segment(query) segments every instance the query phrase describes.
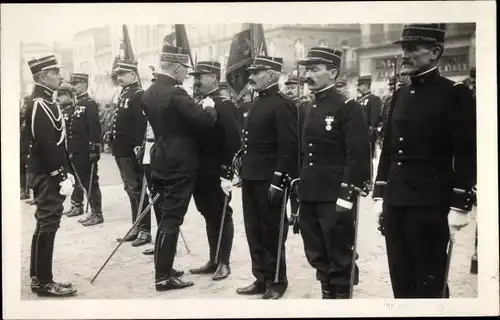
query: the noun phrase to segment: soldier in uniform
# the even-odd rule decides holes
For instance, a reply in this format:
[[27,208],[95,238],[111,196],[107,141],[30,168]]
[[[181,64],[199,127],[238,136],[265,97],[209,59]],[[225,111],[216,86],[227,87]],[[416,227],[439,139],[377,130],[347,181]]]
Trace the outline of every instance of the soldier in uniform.
[[353,256],[355,213],[357,209],[357,195],[366,195],[366,183],[369,179],[370,165],[370,153],[368,127],[362,107],[355,100],[347,98],[334,88],[341,64],[342,51],[329,48],[310,48],[307,58],[298,62],[307,68],[306,78],[309,88],[314,92],[315,103],[306,116],[302,142],[303,164],[300,174],[299,193],[301,213],[298,221],[304,244],[305,252],[308,261],[316,270],[316,277],[321,283],[323,299],[349,299],[350,279]]
[[345,97],[349,98],[350,93],[349,92],[349,88],[348,88],[346,80],[342,79],[337,79],[339,80],[335,81],[335,85],[334,85],[338,92],[345,96]]
[[155,136],[155,141],[151,149],[151,159],[150,163],[151,179],[154,193],[159,194],[158,203],[160,218],[155,244],[155,285],[157,291],[162,291],[185,288],[193,285],[193,282],[186,282],[173,272],[173,267],[179,234],[195,185],[196,175],[199,163],[197,137],[198,130],[203,127],[210,128],[214,126],[217,116],[215,110],[208,101],[204,100],[202,108],[195,104],[193,100],[182,87],[189,65],[189,55],[186,49],[164,45],[160,57],[160,69],[157,74],[157,79],[145,92],[143,98],[144,109]]
[[358,79],[358,86],[357,90],[361,95],[358,99],[358,103],[362,105],[364,110],[368,126],[369,125],[371,146],[372,158],[375,156],[375,144],[377,136],[377,129],[379,125],[381,113],[381,102],[380,98],[371,93],[370,89],[372,80],[371,76],[363,76]]
[[[132,212],[132,223],[136,222],[137,217],[149,203],[148,197],[144,196],[143,207],[139,208],[144,172],[142,166],[136,158],[136,154],[140,150],[144,140],[147,121],[143,111],[142,100],[143,91],[138,82],[137,65],[137,61],[121,60],[117,62],[117,67],[114,71],[116,75],[117,82],[122,88],[117,104],[111,132],[105,140],[111,140],[112,153],[115,158],[124,186],[130,200]],[[133,241],[131,245],[135,247],[144,245],[151,242],[151,219],[144,218],[137,226],[123,241]],[[117,239],[118,242],[123,239]]]
[[388,85],[389,93],[383,102],[382,114],[381,117],[380,126],[378,129],[378,137],[380,141],[380,143],[382,143],[384,134],[384,130],[386,126],[390,107],[391,100],[395,90],[396,90],[397,81],[396,77],[391,77],[389,80]]
[[476,182],[476,125],[475,102],[470,90],[461,83],[455,83],[439,74],[438,62],[443,52],[445,37],[445,23],[432,24],[405,24],[401,39],[395,42],[402,45],[402,67],[401,74],[410,76],[411,83],[398,88],[393,97],[373,194],[375,200],[374,213],[380,215],[379,222],[385,237],[392,288],[395,298],[441,298],[444,290],[449,298],[449,287],[443,288],[447,264],[447,244],[454,232],[468,224],[468,215],[474,201],[472,189]]
[[[234,173],[232,167],[232,160],[239,148],[239,134],[237,126],[237,110],[234,104],[227,98],[222,96],[218,88],[218,82],[220,78],[221,67],[219,62],[211,61],[203,61],[198,63],[192,73],[195,87],[203,99],[213,100],[218,117],[214,129],[200,130],[199,137],[199,151],[200,163],[197,174],[193,197],[197,208],[205,219],[209,250],[209,259],[207,263],[199,268],[189,270],[194,274],[213,274],[212,280],[223,280],[230,274],[230,256],[234,234],[234,226],[232,217],[233,211],[230,205],[232,181]],[[218,261],[216,255],[222,214],[225,210]],[[224,205],[227,197],[226,208]]]
[[[79,178],[80,182],[77,181],[75,188],[71,197],[71,208],[65,214],[69,217],[79,216],[83,214],[83,205],[84,199],[82,187],[85,188],[86,192],[90,199],[90,205],[92,213],[84,220],[80,220],[84,226],[91,226],[97,224],[103,223],[102,209],[101,202],[102,197],[98,181],[97,168],[97,162],[99,158],[100,148],[99,144],[101,133],[97,104],[87,94],[88,74],[73,73],[70,82],[72,86],[58,91],[58,97],[60,100],[60,105],[64,108],[63,112],[68,118],[67,125],[67,149],[69,156],[69,161],[76,172],[72,172],[73,175]],[[72,94],[76,93],[76,105]],[[91,166],[94,166],[93,171],[93,176],[91,177]],[[92,186],[89,185],[92,179]],[[84,186],[79,186],[81,182]]]
[[37,223],[32,239],[30,268],[31,290],[40,296],[63,297],[74,295],[76,292],[71,283],[54,282],[52,268],[55,235],[59,227],[65,198],[73,192],[74,178],[68,171],[68,161],[65,149],[65,127],[62,113],[57,104],[53,102],[53,94],[62,84],[62,77],[55,55],[50,55],[37,59],[30,60],[28,64],[34,78],[35,84],[31,99],[26,111],[26,125],[30,130],[32,145],[30,151],[29,171],[30,175],[29,183],[37,200],[35,215]]
[[[285,243],[288,231],[288,219],[281,219],[281,203],[287,200],[283,193],[290,179],[297,177],[297,113],[293,102],[279,91],[278,81],[281,74],[283,59],[274,57],[262,56],[257,56],[249,69],[250,73],[250,83],[260,96],[255,100],[246,120],[242,141],[242,150],[243,155],[240,172],[240,177],[242,181],[242,191],[243,211],[246,234],[252,262],[252,272],[256,280],[251,285],[237,289],[237,293],[247,295],[263,294],[262,299],[280,299],[288,287],[285,256]],[[278,254],[281,255],[278,283],[274,282]],[[282,223],[284,227],[283,239],[279,239],[280,227]],[[278,253],[279,241],[282,241],[282,250]]]
[[30,97],[26,95],[23,99],[20,111],[20,184],[21,188],[20,193],[20,199],[25,200],[30,198],[29,190],[27,184],[27,168],[28,158],[30,143],[30,133],[29,129],[26,125],[26,119],[25,117],[26,107],[30,102]]

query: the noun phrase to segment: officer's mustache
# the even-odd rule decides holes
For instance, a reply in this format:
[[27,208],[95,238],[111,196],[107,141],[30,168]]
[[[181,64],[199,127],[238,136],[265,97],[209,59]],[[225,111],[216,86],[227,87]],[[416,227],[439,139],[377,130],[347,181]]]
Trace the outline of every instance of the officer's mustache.
[[313,79],[309,78],[307,78],[306,81],[308,85],[314,85],[315,83],[315,81]]
[[251,80],[249,82],[250,85],[254,85],[257,83],[255,81]]

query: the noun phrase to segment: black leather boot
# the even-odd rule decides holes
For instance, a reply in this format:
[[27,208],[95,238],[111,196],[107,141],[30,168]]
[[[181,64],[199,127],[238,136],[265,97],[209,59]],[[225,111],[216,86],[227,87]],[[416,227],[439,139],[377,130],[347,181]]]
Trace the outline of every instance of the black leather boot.
[[321,282],[322,298],[323,299],[335,299],[335,288],[333,285],[323,282]]
[[179,233],[179,231],[171,232],[164,234],[160,234],[155,244],[156,253],[155,270],[155,286],[157,291],[166,291],[170,290],[181,289],[192,286],[194,282],[186,282],[175,276],[172,273]]
[[259,283],[255,282],[250,285],[245,287],[239,288],[236,290],[238,294],[243,295],[250,295],[263,294],[266,292],[266,288],[264,283]]
[[101,224],[105,221],[104,220],[102,213],[95,213],[91,215],[90,215],[88,219],[82,222],[82,225],[85,226],[92,226],[96,225]]
[[348,285],[336,285],[335,288],[335,299],[350,299],[349,295],[350,291],[350,286]]
[[217,269],[214,274],[212,278],[214,281],[218,281],[227,278],[231,272],[230,265],[230,256],[232,248],[233,241],[234,235],[234,225],[231,214],[227,214],[225,218],[224,226],[221,242],[219,256],[219,261]]
[[138,235],[135,241],[133,241],[131,245],[134,247],[138,247],[152,242],[152,238],[150,233],[145,231],[139,231]]
[[217,244],[218,236],[217,230],[215,229],[214,225],[209,224],[207,220],[206,225],[206,231],[209,248],[209,261],[202,266],[198,268],[190,269],[189,272],[193,274],[213,274],[217,269],[217,264],[215,261],[216,248]]

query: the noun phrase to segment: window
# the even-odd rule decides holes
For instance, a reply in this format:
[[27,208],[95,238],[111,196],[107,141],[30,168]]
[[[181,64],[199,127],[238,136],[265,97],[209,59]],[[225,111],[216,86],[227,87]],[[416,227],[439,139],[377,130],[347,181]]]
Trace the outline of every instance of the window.
[[371,24],[370,27],[370,42],[373,43],[381,43],[384,39],[385,34],[384,33],[384,25],[382,24]]
[[305,48],[303,43],[299,40],[298,39],[295,43],[294,48],[295,46],[295,60],[300,60],[305,58]]
[[274,41],[271,41],[268,46],[268,55],[274,57],[276,49]]
[[372,74],[373,80],[373,82],[378,81],[387,81],[390,77],[394,75],[395,61],[394,57],[384,57],[382,58],[377,58],[372,60],[373,70]]

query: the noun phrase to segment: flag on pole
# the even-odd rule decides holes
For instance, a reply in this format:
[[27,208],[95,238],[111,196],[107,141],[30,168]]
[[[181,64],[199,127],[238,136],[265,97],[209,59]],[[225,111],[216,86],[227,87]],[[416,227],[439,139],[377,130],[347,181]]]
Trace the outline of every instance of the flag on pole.
[[226,72],[226,81],[231,88],[238,95],[246,86],[248,81],[249,73],[246,68],[251,65],[254,59],[258,55],[267,55],[267,48],[262,24],[243,24],[242,31],[235,35],[230,46],[230,50]]
[[[111,77],[114,84],[117,85],[116,80],[116,75],[113,71],[117,66],[118,61],[121,60],[135,60],[135,57],[133,52],[130,38],[127,26],[125,24],[123,25],[122,26],[122,36],[120,40],[120,46],[119,55],[115,56],[114,60],[113,60]],[[138,76],[139,80],[139,85],[140,83],[140,79]]]

